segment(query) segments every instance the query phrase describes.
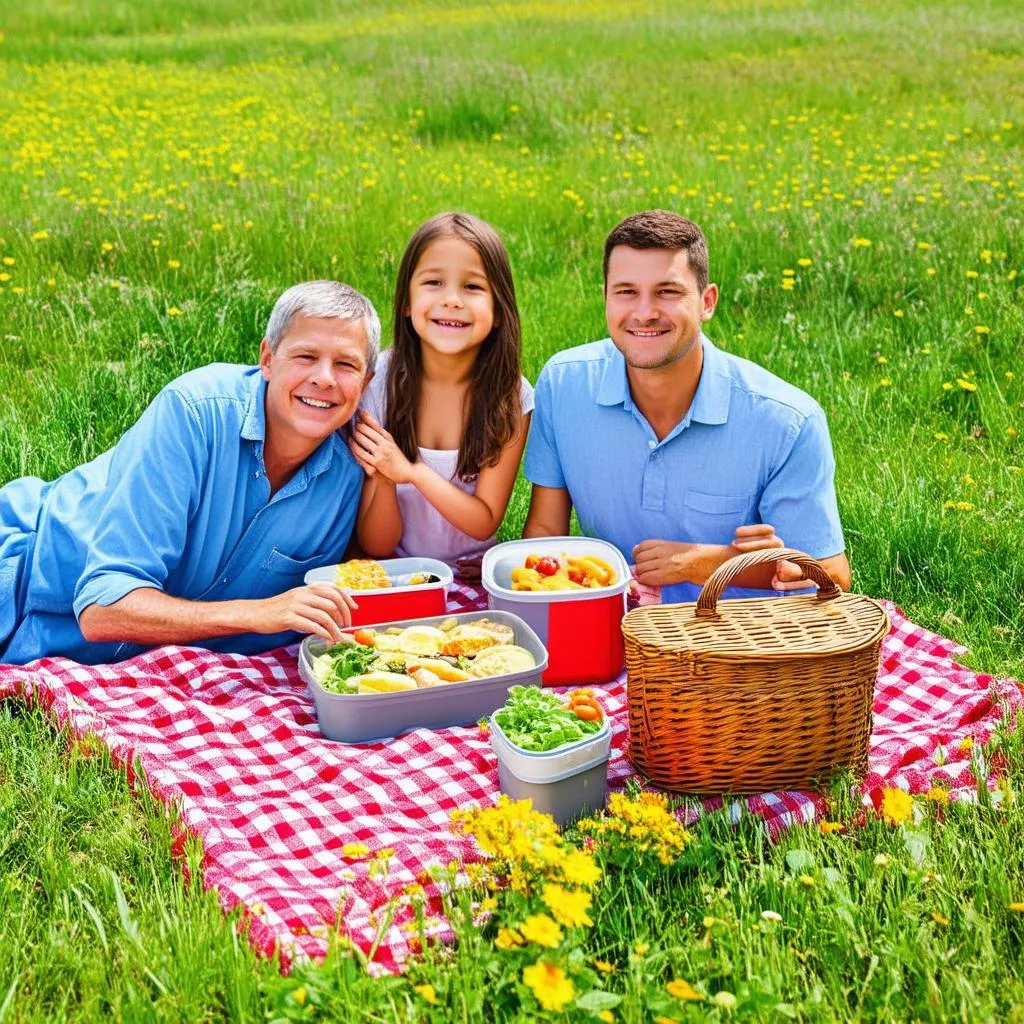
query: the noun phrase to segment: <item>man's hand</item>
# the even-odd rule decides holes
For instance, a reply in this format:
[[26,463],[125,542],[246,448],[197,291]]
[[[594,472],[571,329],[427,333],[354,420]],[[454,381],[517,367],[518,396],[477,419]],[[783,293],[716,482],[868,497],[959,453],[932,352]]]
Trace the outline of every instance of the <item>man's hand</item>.
[[292,631],[320,636],[330,643],[340,641],[343,629],[351,625],[351,610],[358,606],[350,595],[332,584],[318,583],[295,588],[276,596],[253,602],[255,612],[249,626],[251,631],[264,634]]
[[350,448],[357,460],[368,474],[379,473],[395,484],[409,483],[413,474],[413,465],[397,445],[391,435],[366,410],[360,410],[353,422]]
[[632,554],[635,565],[635,578],[641,584],[647,586],[662,586],[694,580],[696,574],[696,563],[700,550],[704,546],[690,543],[654,539],[641,542],[632,549]]
[[774,527],[770,524],[754,524],[737,527],[731,546],[738,553],[743,553],[770,548],[780,548],[785,546],[783,539],[776,534]]

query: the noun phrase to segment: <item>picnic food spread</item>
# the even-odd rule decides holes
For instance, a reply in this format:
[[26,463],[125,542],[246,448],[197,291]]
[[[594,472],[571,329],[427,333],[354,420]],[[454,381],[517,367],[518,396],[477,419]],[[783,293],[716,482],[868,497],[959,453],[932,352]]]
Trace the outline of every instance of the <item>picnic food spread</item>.
[[464,682],[529,670],[536,666],[536,660],[529,650],[516,644],[512,627],[484,617],[462,625],[453,617],[437,625],[413,624],[403,629],[395,627],[383,629],[362,628],[354,631],[349,639],[328,648],[313,660],[313,677],[326,691],[339,694],[388,693]]
[[511,575],[512,589],[518,591],[579,590],[610,586],[616,583],[617,577],[615,570],[607,561],[595,555],[539,555],[530,553],[526,556],[523,565],[512,569]]
[[526,751],[547,752],[581,741],[599,732],[604,727],[604,712],[590,690],[583,689],[575,691],[567,700],[534,686],[514,686],[510,688],[506,704],[496,712],[495,719],[508,741],[514,746]]
[[391,588],[395,586],[417,586],[440,581],[438,577],[429,572],[419,571],[396,577],[390,576],[382,563],[373,559],[351,559],[336,566],[334,581],[337,586],[351,590],[371,590]]

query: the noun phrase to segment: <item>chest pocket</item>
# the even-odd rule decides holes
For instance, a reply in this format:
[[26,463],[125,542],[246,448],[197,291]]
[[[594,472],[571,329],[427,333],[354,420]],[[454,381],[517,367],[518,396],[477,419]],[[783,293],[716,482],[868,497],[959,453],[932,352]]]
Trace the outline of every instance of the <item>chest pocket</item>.
[[684,528],[688,540],[699,543],[731,544],[737,527],[754,521],[754,495],[724,495],[690,490],[684,493]]
[[259,566],[262,572],[295,578],[300,584],[306,572],[331,563],[330,553],[321,553],[310,558],[300,559],[295,558],[281,551],[276,547],[271,549]]

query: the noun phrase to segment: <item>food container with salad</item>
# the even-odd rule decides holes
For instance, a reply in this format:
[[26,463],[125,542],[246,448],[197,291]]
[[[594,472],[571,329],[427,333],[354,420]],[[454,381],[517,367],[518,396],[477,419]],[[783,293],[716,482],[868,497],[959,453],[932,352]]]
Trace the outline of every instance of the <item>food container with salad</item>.
[[304,577],[306,583],[333,583],[351,594],[358,606],[352,613],[353,624],[360,626],[444,614],[447,610],[447,594],[453,580],[452,568],[437,559],[407,557],[382,560],[356,559],[311,570]]
[[314,698],[320,731],[327,739],[356,743],[388,738],[415,727],[438,728],[472,723],[487,716],[504,701],[510,685],[538,682],[547,662],[547,653],[532,628],[510,613],[482,611],[412,620],[347,630],[344,642],[332,645],[317,637],[306,637],[299,650],[299,672]]
[[511,612],[528,622],[548,649],[549,661],[542,684],[553,686],[576,683],[606,683],[617,677],[624,666],[624,648],[620,625],[625,611],[625,594],[630,578],[629,566],[617,548],[607,542],[587,537],[550,537],[513,541],[495,545],[484,554],[481,579],[489,597],[489,608]]
[[607,792],[607,765],[610,757],[611,731],[601,705],[589,690],[580,689],[563,698],[534,686],[517,685],[510,688],[506,704],[491,715],[491,743],[497,757],[500,790],[514,799],[531,799],[534,809],[551,815],[560,826],[586,813],[604,808]]

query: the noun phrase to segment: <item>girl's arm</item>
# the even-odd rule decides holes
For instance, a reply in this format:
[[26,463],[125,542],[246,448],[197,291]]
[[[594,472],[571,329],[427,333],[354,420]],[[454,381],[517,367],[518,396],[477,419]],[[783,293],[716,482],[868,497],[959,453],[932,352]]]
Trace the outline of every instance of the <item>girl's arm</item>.
[[384,558],[392,555],[400,540],[404,529],[394,482],[367,466],[357,453],[357,459],[368,473],[364,484],[357,515],[356,530],[356,540],[362,552],[371,558]]
[[412,483],[441,514],[458,529],[477,540],[487,540],[495,533],[503,518],[509,502],[528,433],[530,414],[523,415],[518,431],[504,447],[496,464],[483,467],[479,473],[475,494],[468,494],[421,462],[411,463],[398,448],[389,434],[364,411],[355,427],[353,437],[360,460],[393,484]]

